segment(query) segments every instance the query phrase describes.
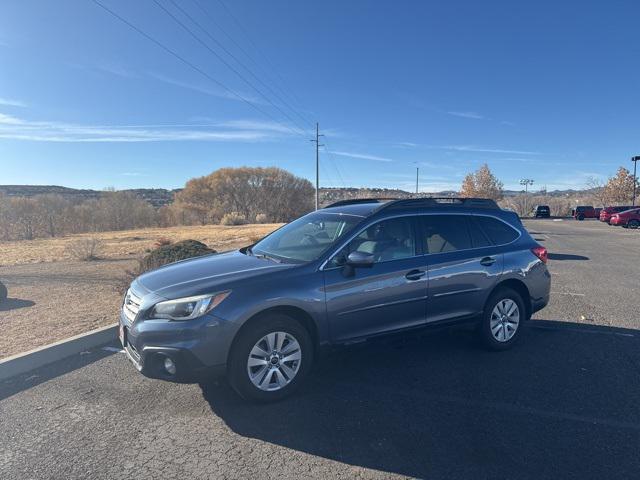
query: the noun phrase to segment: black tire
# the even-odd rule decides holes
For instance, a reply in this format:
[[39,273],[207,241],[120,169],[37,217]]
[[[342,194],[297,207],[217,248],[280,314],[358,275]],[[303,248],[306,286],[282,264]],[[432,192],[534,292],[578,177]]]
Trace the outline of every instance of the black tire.
[[[486,304],[478,329],[478,333],[480,340],[485,347],[491,350],[505,350],[511,348],[518,340],[522,334],[528,320],[527,312],[521,295],[516,291],[509,288],[500,288],[492,293]],[[491,330],[491,323],[492,313],[494,309],[502,300],[512,300],[517,306],[519,314],[519,321],[514,333],[508,340],[500,341],[494,336]]]
[[636,220],[637,219],[633,219],[628,222],[628,228],[635,229],[637,229],[640,225],[640,221]]
[[[241,331],[235,341],[229,356],[227,372],[229,382],[235,391],[242,397],[247,400],[259,402],[271,402],[281,400],[294,392],[310,371],[313,363],[314,353],[313,342],[307,329],[294,319],[284,314],[268,314],[257,319],[249,326]],[[272,391],[263,390],[253,384],[249,376],[247,363],[251,352],[255,345],[264,337],[272,332],[284,332],[295,338],[300,346],[301,358],[297,372],[290,382],[280,389]]]
[[577,216],[577,220],[582,221],[585,219],[584,215],[581,214]]
[[1,282],[0,285],[0,302],[5,301],[8,295],[7,289]]

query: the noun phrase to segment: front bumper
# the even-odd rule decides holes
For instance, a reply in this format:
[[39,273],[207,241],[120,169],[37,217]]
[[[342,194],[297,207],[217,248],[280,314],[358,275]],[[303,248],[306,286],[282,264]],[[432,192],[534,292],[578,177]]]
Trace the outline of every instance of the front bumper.
[[[226,358],[233,337],[229,323],[210,315],[190,321],[181,322],[164,320],[138,320],[131,322],[121,313],[119,322],[121,343],[126,354],[137,370],[147,377],[179,382],[195,382],[207,378],[221,376],[226,370]],[[169,373],[164,366],[165,358],[170,358],[175,366],[175,373]]]

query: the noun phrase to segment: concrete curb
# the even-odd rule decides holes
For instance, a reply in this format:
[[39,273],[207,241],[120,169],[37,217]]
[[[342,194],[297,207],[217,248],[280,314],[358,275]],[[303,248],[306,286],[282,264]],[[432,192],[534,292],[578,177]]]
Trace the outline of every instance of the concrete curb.
[[108,325],[64,340],[0,360],[0,381],[22,374],[46,365],[80,353],[89,349],[104,345],[117,339],[117,334],[118,324]]

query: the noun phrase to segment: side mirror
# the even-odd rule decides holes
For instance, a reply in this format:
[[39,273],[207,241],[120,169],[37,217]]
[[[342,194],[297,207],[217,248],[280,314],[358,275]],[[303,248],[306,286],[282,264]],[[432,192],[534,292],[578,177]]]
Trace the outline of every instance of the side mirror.
[[349,254],[346,261],[346,265],[357,268],[371,268],[373,265],[375,260],[373,254],[363,253],[365,252],[354,251]]

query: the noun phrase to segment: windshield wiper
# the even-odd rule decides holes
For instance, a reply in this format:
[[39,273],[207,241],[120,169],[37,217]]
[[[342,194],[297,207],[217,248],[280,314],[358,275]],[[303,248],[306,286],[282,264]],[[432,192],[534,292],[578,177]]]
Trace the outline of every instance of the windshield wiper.
[[279,259],[271,255],[264,253],[256,253],[252,251],[251,250],[251,255],[257,258],[262,258],[266,259],[271,260],[277,263],[281,263],[283,262]]

